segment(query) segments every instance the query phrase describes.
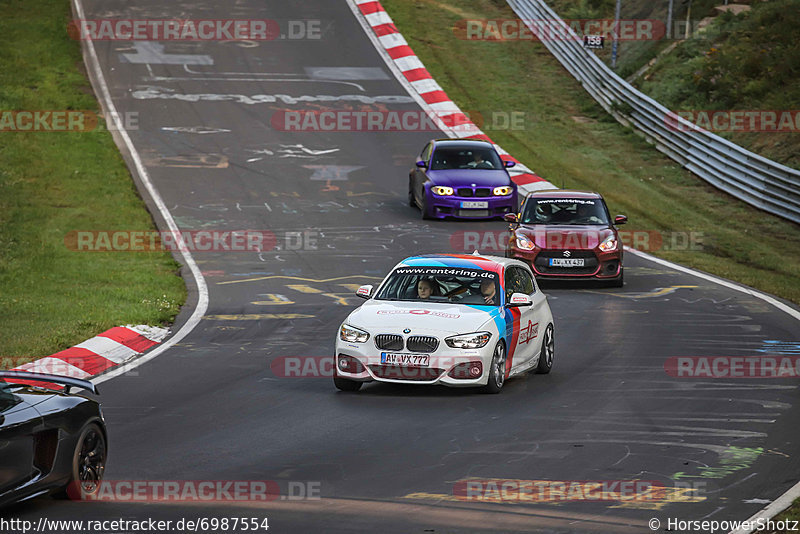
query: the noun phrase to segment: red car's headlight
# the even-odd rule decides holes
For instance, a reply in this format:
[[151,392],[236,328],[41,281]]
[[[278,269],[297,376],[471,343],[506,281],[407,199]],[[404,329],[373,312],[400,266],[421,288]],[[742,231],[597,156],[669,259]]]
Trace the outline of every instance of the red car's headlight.
[[617,249],[618,245],[618,242],[615,235],[609,236],[598,245],[599,249],[604,252],[609,252]]
[[516,233],[516,245],[518,249],[525,250],[535,250],[536,246],[533,240],[521,233]]

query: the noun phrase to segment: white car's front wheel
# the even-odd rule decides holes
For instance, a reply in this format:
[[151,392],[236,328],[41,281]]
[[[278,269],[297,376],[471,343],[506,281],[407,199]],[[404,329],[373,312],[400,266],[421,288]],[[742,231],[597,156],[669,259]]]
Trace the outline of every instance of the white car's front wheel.
[[537,374],[548,374],[552,368],[554,357],[554,328],[552,324],[549,324],[545,331],[542,343],[542,346],[536,371]]
[[496,394],[500,392],[505,382],[506,351],[503,342],[499,341],[495,347],[490,367],[487,385],[485,386],[484,390],[488,393]]

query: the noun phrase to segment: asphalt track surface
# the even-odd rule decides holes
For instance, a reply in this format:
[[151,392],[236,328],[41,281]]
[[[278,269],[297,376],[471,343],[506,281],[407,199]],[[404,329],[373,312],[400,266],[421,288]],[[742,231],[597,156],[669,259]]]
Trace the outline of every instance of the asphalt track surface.
[[[400,98],[383,109],[417,109],[383,63],[345,2],[329,0],[174,3],[99,0],[85,2],[86,18],[246,18],[321,21],[322,39],[255,43],[175,42],[156,52],[121,42],[95,42],[115,104],[121,112],[139,112],[139,129],[129,132],[166,204],[182,229],[264,229],[276,233],[281,251],[194,253],[211,292],[208,314],[184,341],[136,370],[100,386],[111,438],[107,480],[275,480],[284,491],[290,482],[318,482],[321,499],[262,503],[179,504],[83,503],[38,498],[6,512],[22,519],[126,519],[247,516],[269,518],[270,532],[649,532],[648,519],[746,519],[800,479],[797,449],[798,393],[796,380],[677,379],[666,375],[663,363],[672,356],[735,356],[762,354],[769,341],[798,342],[798,322],[754,297],[627,255],[626,288],[554,287],[547,289],[556,322],[556,358],[553,373],[511,379],[499,396],[480,395],[468,390],[372,384],[355,394],[337,393],[330,378],[280,378],[269,366],[277,357],[331,355],[338,325],[358,301],[351,288],[380,279],[398,259],[420,253],[453,251],[451,236],[458,231],[503,231],[503,223],[424,222],[405,200],[408,169],[431,133],[295,133],[276,131],[269,120],[278,109],[345,108],[354,102],[256,103],[251,99],[212,95],[352,95]],[[658,502],[486,503],[453,499],[453,484],[468,477],[534,480],[653,480],[674,488],[676,477],[685,488]],[[346,80],[321,80],[317,67],[361,67]],[[309,231],[306,250],[287,250],[285,232]],[[197,126],[230,131],[199,134],[173,129]],[[334,172],[324,166],[353,167]]]

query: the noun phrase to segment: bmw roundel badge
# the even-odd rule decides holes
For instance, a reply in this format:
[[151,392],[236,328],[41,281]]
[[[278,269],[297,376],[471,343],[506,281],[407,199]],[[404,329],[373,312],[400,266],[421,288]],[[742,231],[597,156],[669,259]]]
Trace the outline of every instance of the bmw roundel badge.
[[411,329],[407,328],[406,327],[403,331],[403,333],[408,334],[411,332]]

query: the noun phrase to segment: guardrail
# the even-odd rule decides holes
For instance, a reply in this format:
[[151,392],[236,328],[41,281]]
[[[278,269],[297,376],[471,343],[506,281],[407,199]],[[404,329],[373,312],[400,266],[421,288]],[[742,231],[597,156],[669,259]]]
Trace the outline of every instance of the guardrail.
[[639,91],[618,76],[594,54],[583,47],[582,40],[543,0],[507,0],[508,4],[532,32],[537,31],[531,22],[546,20],[551,24],[563,25],[563,31],[575,39],[541,39],[549,50],[603,108],[624,125],[633,127],[641,133],[662,152],[707,182],[739,199],[770,213],[800,224],[800,172],[751,152],[687,121]]

